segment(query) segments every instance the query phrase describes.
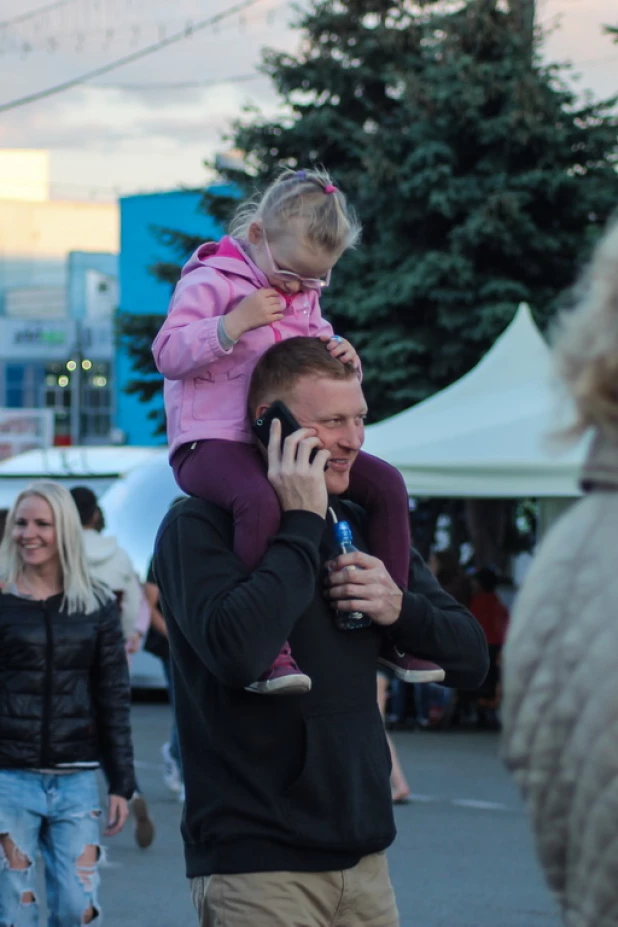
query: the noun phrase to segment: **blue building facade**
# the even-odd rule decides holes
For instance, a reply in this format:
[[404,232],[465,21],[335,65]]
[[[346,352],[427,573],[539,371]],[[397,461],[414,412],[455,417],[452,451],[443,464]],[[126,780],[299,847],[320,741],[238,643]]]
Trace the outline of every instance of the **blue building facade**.
[[[125,197],[120,199],[121,233],[121,248],[119,262],[119,281],[120,287],[119,306],[121,313],[140,314],[166,314],[171,295],[170,285],[158,281],[150,269],[159,262],[178,262],[178,255],[158,239],[157,229],[166,228],[201,237],[204,241],[218,239],[222,233],[221,227],[210,217],[199,211],[202,191],[176,191]],[[140,402],[137,396],[126,394],[126,386],[134,377],[130,360],[122,345],[117,350],[115,368],[115,390],[116,426],[125,433],[127,445],[153,445],[166,443],[164,438],[153,434],[156,426],[148,416],[149,411],[163,408],[162,395],[147,404]],[[210,192],[230,195],[232,188],[226,184],[212,187]]]

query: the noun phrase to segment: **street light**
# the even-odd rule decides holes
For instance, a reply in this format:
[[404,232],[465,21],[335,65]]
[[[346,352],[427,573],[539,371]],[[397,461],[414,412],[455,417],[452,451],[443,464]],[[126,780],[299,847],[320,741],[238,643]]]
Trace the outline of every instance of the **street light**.
[[71,411],[70,415],[71,427],[71,444],[75,446],[81,444],[82,392],[82,380],[81,375],[83,364],[83,338],[82,323],[80,319],[75,319],[75,336],[72,354],[76,360],[69,361],[67,365],[74,364],[71,382]]

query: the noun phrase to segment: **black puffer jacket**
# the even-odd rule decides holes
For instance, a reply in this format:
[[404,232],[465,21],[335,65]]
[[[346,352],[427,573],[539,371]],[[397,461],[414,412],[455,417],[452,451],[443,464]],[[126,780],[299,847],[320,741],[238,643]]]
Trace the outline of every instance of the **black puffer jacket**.
[[35,601],[0,592],[0,769],[49,769],[66,764],[100,761],[108,781],[110,793],[130,798],[135,788],[133,753],[130,728],[130,693],[128,667],[116,602],[107,602],[90,614],[60,612],[61,595],[43,601]]

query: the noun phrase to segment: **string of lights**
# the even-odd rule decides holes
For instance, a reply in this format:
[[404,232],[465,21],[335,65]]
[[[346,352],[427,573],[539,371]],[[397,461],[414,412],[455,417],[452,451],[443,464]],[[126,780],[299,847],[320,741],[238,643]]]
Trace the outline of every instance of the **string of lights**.
[[184,29],[145,47],[71,79],[28,95],[0,104],[0,113],[33,103],[68,90],[104,75],[123,66],[141,59],[179,42],[186,40],[196,33],[238,14],[264,1],[265,0],[244,0],[229,7],[224,11],[191,24]]
[[74,4],[78,0],[55,0],[55,2],[49,3],[24,13],[19,14],[6,20],[0,22],[0,30],[16,26],[33,19],[43,14],[49,13],[59,8],[68,6],[70,4]]
[[[33,20],[34,11],[27,17],[31,20],[25,23],[20,16],[4,22],[5,28],[0,28],[0,56],[13,55],[25,59],[36,53],[51,54],[62,51],[90,52],[105,51],[124,45],[133,48],[142,43],[160,40],[183,29],[191,29],[197,17],[195,3],[190,0],[177,3],[170,9],[168,4],[160,8],[157,3],[143,8],[143,0],[80,0],[78,5],[68,9],[66,4],[77,4],[78,0],[62,0],[59,4],[53,4],[39,8],[40,16]],[[274,23],[279,10],[287,0],[269,0],[268,9],[256,15],[269,27]],[[242,12],[237,19],[237,29],[253,28],[257,22],[255,13]],[[221,28],[229,28],[233,25],[229,21]],[[57,10],[56,14],[44,12]]]

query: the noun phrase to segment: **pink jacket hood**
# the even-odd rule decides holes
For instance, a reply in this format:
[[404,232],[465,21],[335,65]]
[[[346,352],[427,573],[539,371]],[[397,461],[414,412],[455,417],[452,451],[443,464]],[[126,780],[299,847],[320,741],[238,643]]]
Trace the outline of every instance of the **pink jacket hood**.
[[265,276],[244,251],[241,245],[229,236],[225,236],[220,242],[207,242],[199,246],[184,266],[181,273],[181,279],[201,268],[210,268],[221,272],[227,275],[233,275],[243,277],[257,288],[269,286],[269,282]]
[[153,344],[153,353],[158,370],[165,376],[164,393],[170,455],[183,445],[210,438],[252,443],[253,439],[247,415],[247,397],[250,378],[259,358],[276,342],[297,336],[333,336],[333,327],[322,317],[317,291],[301,291],[292,297],[281,294],[284,316],[279,322],[246,332],[232,348],[223,347],[219,337],[219,326],[222,318],[248,296],[269,285],[268,280],[234,239],[225,236],[219,243],[209,242],[200,246],[184,267],[173,295],[167,317]]

